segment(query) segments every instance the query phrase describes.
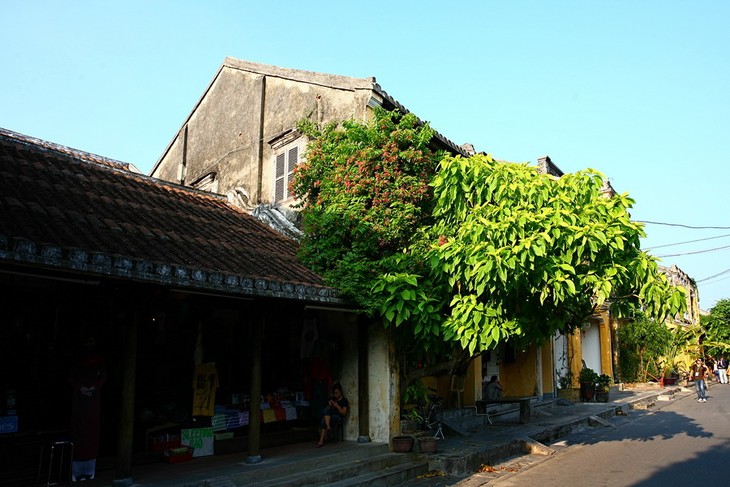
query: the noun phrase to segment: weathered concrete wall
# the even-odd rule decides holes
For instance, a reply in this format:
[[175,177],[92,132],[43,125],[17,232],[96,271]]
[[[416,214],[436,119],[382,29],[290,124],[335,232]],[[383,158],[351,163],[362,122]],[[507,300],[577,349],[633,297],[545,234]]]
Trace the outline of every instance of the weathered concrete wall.
[[260,197],[262,203],[273,203],[275,174],[274,153],[268,142],[273,137],[287,130],[294,129],[301,118],[309,117],[321,123],[353,118],[361,121],[365,119],[365,111],[367,104],[367,98],[358,93],[295,81],[269,77],[266,81],[266,92],[263,140],[265,141],[263,156],[264,163],[261,178],[262,189]]
[[369,340],[368,374],[369,396],[369,434],[372,441],[388,442],[392,436],[398,435],[400,431],[400,394],[397,363],[390,335],[380,323],[369,326],[368,332]]
[[354,441],[358,438],[359,410],[358,371],[357,315],[353,313],[344,313],[340,312],[336,313],[338,322],[342,324],[341,329],[343,332],[341,336],[342,354],[342,358],[341,377],[334,379],[339,379],[347,396],[350,406],[346,420],[344,423],[344,435],[346,440]]
[[[368,100],[375,94],[362,83],[343,88],[341,84],[332,86],[283,77],[259,74],[224,65],[156,167],[152,175],[166,180],[179,182],[180,168],[185,158],[185,184],[189,185],[210,173],[217,173],[218,193],[225,194],[237,188],[243,188],[249,196],[251,204],[273,203],[275,178],[274,151],[269,142],[286,131],[294,129],[301,118],[308,117],[322,123],[347,119],[365,120],[369,117]],[[183,138],[187,127],[187,150],[183,158]],[[302,140],[302,152],[306,145]]]

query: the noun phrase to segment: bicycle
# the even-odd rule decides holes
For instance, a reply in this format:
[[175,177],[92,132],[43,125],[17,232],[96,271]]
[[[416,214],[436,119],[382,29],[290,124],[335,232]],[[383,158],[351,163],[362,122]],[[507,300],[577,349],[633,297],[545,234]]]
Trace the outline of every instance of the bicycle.
[[445,439],[443,431],[443,407],[440,396],[434,394],[428,394],[429,403],[430,403],[427,414],[423,414],[423,405],[421,405],[421,409],[423,420],[422,427],[427,430],[435,430],[433,437],[438,438]]

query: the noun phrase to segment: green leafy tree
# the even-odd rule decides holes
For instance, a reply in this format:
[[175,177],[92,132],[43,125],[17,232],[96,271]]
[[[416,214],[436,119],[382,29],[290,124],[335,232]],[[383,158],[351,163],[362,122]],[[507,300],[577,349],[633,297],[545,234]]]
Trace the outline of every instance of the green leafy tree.
[[633,202],[627,195],[603,196],[603,177],[595,171],[585,171],[555,179],[525,164],[497,162],[485,154],[467,158],[445,156],[430,149],[433,132],[411,115],[376,111],[373,121],[366,123],[349,121],[320,128],[307,121],[298,128],[310,138],[305,162],[296,171],[293,187],[302,204],[302,218],[305,235],[300,249],[303,260],[369,313],[380,316],[400,334],[402,346],[419,352],[461,348],[463,364],[474,352],[492,348],[502,341],[541,343],[560,331],[569,331],[580,324],[609,298],[615,313],[640,305],[657,317],[682,310],[685,302],[683,291],[672,287],[658,271],[655,260],[640,250],[639,241],[644,234],[641,224],[631,221],[628,211]]
[[619,366],[622,380],[628,382],[646,382],[649,376],[657,377],[660,373],[658,365],[667,352],[673,340],[672,333],[666,325],[639,313],[634,319],[618,328],[619,354]]
[[433,204],[432,189],[429,185],[442,155],[429,146],[435,132],[426,124],[421,124],[413,114],[402,115],[377,109],[371,122],[363,123],[348,120],[340,124],[332,123],[321,128],[307,120],[300,121],[298,129],[310,138],[305,162],[298,166],[292,183],[295,195],[301,199],[301,215],[304,234],[301,244],[300,256],[305,264],[325,277],[329,284],[339,289],[343,296],[356,302],[370,314],[375,314],[380,306],[380,301],[373,301],[371,289],[374,281],[383,273],[393,270],[393,256],[410,244],[414,234],[430,220]]
[[422,228],[417,240],[406,252],[414,260],[428,263],[427,272],[403,272],[384,275],[374,289],[381,295],[383,316],[397,326],[408,321],[416,335],[437,334],[448,342],[457,341],[469,353],[492,348],[502,341],[541,343],[549,339],[558,331],[569,331],[579,326],[607,300],[616,317],[630,309],[641,308],[660,320],[685,308],[684,289],[673,287],[659,271],[655,259],[640,250],[639,240],[644,234],[642,224],[632,221],[628,211],[634,202],[625,194],[606,197],[603,193],[603,176],[596,171],[586,170],[556,179],[524,164],[498,162],[483,154],[470,158],[447,157],[442,160],[433,183],[435,203],[433,225]]
[[730,299],[722,299],[716,303],[714,307],[710,310],[709,314],[701,317],[701,321],[704,331],[703,344],[707,355],[715,357],[722,354],[727,355],[730,350]]

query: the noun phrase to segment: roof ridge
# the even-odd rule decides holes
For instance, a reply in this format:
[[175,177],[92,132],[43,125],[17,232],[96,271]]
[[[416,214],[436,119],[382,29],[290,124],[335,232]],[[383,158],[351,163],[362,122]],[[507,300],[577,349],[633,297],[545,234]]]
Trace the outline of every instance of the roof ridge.
[[223,66],[286,79],[300,80],[341,89],[346,89],[350,90],[363,89],[373,90],[377,85],[375,76],[360,78],[343,75],[326,73],[292,68],[287,68],[244,60],[232,57],[226,57],[223,63]]

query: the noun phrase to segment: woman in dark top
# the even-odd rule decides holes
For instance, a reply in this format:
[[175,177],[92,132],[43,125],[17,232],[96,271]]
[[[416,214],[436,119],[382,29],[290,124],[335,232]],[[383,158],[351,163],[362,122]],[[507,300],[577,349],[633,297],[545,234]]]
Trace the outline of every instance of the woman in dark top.
[[321,421],[320,436],[317,448],[324,446],[326,435],[330,432],[332,424],[340,424],[347,413],[349,408],[349,402],[343,394],[341,384],[335,383],[332,387],[332,396],[329,400],[328,405],[324,410],[324,415]]

